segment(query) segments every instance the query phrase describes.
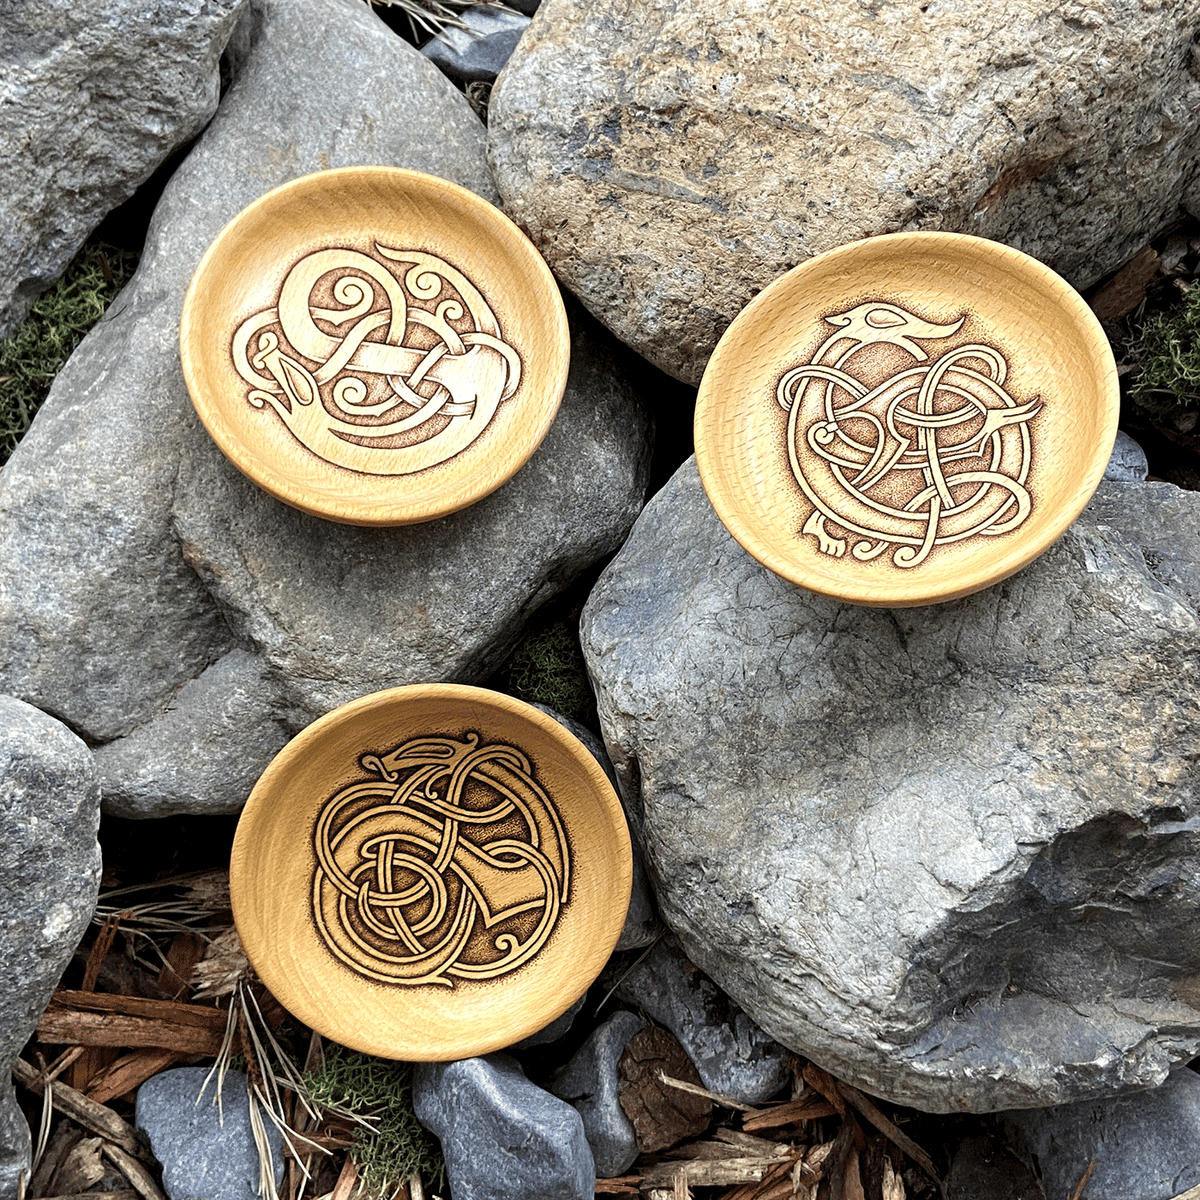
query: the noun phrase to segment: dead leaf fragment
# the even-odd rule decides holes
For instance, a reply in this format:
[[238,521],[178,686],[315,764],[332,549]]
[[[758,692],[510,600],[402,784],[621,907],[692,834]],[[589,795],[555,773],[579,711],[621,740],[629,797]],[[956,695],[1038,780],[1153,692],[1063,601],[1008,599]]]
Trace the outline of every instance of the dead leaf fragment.
[[625,1048],[618,1065],[618,1097],[620,1105],[633,1126],[638,1145],[642,1152],[662,1151],[704,1131],[712,1119],[712,1103],[707,1097],[683,1090],[663,1081],[663,1076],[702,1087],[699,1074],[676,1038],[664,1029],[647,1027],[635,1036]]

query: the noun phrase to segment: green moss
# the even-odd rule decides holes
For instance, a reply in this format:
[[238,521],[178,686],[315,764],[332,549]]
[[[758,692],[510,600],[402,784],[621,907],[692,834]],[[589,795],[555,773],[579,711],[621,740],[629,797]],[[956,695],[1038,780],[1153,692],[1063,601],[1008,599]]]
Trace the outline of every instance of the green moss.
[[47,395],[53,379],[84,336],[100,318],[135,269],[138,256],[100,243],[88,243],[82,248],[60,280],[37,301],[26,320],[7,338],[0,341],[0,465],[7,461]]
[[362,1117],[372,1118],[373,1130],[360,1130],[350,1151],[365,1189],[377,1196],[388,1196],[417,1172],[428,1187],[445,1188],[445,1167],[437,1140],[419,1125],[413,1110],[411,1095],[411,1064],[375,1058],[330,1043],[322,1065],[305,1075],[305,1082],[313,1098],[320,1103]]
[[1172,312],[1151,318],[1142,328],[1131,344],[1129,354],[1140,369],[1130,384],[1134,399],[1156,399],[1187,408],[1200,405],[1200,286],[1192,286]]
[[534,627],[524,638],[499,674],[497,682],[500,688],[519,699],[542,704],[563,715],[590,726],[595,723],[595,703],[579,641],[577,614],[571,614]]

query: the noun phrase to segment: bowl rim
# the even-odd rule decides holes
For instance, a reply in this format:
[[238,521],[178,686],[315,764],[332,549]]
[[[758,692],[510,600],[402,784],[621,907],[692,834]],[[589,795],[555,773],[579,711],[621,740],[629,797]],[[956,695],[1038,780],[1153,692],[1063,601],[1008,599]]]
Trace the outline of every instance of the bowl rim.
[[[230,897],[234,918],[248,959],[265,986],[286,1009],[310,1027],[352,1049],[379,1056],[416,1061],[447,1061],[501,1050],[543,1029],[573,1006],[584,995],[614,950],[623,930],[632,886],[632,847],[624,807],[607,772],[584,743],[571,730],[537,706],[491,689],[455,683],[419,683],[398,686],[361,696],[317,718],[289,740],[261,773],[239,817],[230,858]],[[267,932],[244,920],[265,884],[253,869],[254,839],[290,818],[283,801],[295,788],[289,783],[322,740],[369,713],[398,706],[411,710],[431,700],[466,705],[476,715],[482,705],[498,715],[512,714],[527,722],[551,742],[565,750],[601,816],[610,841],[604,869],[616,892],[625,896],[625,904],[593,915],[594,903],[575,917],[589,927],[588,954],[576,954],[566,961],[595,965],[595,971],[579,970],[572,973],[573,985],[552,991],[537,990],[538,1004],[527,1005],[519,1015],[510,1013],[498,1032],[474,1028],[456,1038],[447,1038],[433,1053],[419,1045],[396,1046],[357,1022],[353,1003],[344,1026],[332,1028],[295,985],[287,964],[288,955]],[[345,986],[348,995],[387,991],[398,1007],[414,1001],[412,990],[373,983],[348,971]],[[502,982],[491,981],[502,1004],[508,991]],[[437,995],[421,996],[425,1004],[439,1004],[443,990],[435,988]],[[296,833],[308,829],[303,819],[294,818]]]
[[[338,523],[380,527],[421,523],[447,516],[480,501],[514,476],[540,446],[556,417],[566,388],[570,358],[570,330],[565,306],[558,283],[545,260],[517,224],[494,204],[459,183],[415,169],[377,164],[361,164],[327,168],[299,175],[269,189],[231,217],[204,250],[192,274],[181,307],[178,341],[181,367],[189,398],[203,426],[226,458],[261,489],[278,500],[308,514]],[[537,283],[537,310],[548,335],[544,342],[558,355],[557,369],[547,378],[544,391],[554,399],[542,406],[536,420],[519,422],[521,449],[509,457],[504,470],[496,474],[475,469],[466,476],[451,499],[435,504],[404,499],[409,488],[398,488],[399,497],[350,501],[313,492],[252,445],[230,433],[221,413],[227,402],[209,395],[200,382],[204,372],[199,344],[205,319],[203,300],[206,289],[221,286],[219,266],[227,247],[246,225],[305,194],[376,179],[434,198],[448,197],[497,238],[490,239],[493,248],[502,244],[509,258],[522,258],[522,272]],[[379,480],[413,479],[409,476],[378,476]]]
[[[1079,516],[1100,483],[1115,443],[1119,420],[1120,390],[1114,354],[1099,319],[1076,289],[1050,267],[1025,252],[1001,242],[975,235],[941,230],[921,230],[872,235],[820,252],[776,278],[749,301],[725,330],[708,361],[698,389],[693,427],[696,462],[706,496],[724,527],[751,556],[782,579],[834,600],[872,607],[913,607],[952,601],[993,586],[1025,567],[1053,544]],[[1017,268],[1061,307],[1089,348],[1093,363],[1104,363],[1097,371],[1095,389],[1103,407],[1098,421],[1107,431],[1092,455],[1068,501],[1061,503],[1039,538],[1022,538],[993,571],[979,571],[914,596],[912,588],[898,588],[898,595],[874,580],[834,585],[804,569],[803,562],[785,553],[726,493],[720,468],[722,403],[713,381],[739,348],[745,330],[754,327],[761,313],[802,284],[808,276],[879,255],[931,253],[949,247],[972,249],[981,259]]]

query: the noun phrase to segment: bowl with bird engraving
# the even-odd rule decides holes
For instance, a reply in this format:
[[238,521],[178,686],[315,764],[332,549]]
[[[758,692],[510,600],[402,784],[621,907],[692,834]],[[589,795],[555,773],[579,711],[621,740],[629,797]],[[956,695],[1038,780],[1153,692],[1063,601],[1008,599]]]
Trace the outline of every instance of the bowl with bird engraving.
[[230,884],[235,924],[250,962],[269,991],[304,1024],[346,1046],[370,1054],[409,1061],[448,1061],[479,1055],[511,1045],[551,1024],[584,994],[613,952],[626,918],[632,874],[630,841],[622,807],[604,770],[582,742],[542,709],[487,689],[451,684],[417,684],[366,695],[320,718],[288,743],[259,778],[239,819],[231,857]]
[[695,421],[696,458],[703,485],[720,520],[745,549],[778,576],[832,598],[864,605],[911,606],[952,600],[993,585],[1030,563],[1059,537],[1082,511],[1102,477],[1116,437],[1119,395],[1114,357],[1099,322],[1076,291],[1050,268],[1016,249],[966,234],[922,232],[878,236],[827,251],[785,274],[762,291],[729,326],[708,363],[698,394]]
[[276,498],[315,516],[359,525],[401,525],[442,517],[474,503],[509,479],[537,449],[557,413],[566,382],[570,341],[562,297],[547,266],[522,232],[493,205],[454,183],[411,170],[366,165],[322,171],[290,181],[249,204],[214,238],[195,271],[183,305],[180,339],[182,369],[193,405],[217,446],[243,473]]

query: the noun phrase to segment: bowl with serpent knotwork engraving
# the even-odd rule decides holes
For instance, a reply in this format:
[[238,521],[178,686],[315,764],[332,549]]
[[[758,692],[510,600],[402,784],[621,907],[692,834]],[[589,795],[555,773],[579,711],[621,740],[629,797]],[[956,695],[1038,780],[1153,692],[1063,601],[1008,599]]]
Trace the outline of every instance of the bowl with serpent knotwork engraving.
[[179,334],[183,372],[194,407],[218,447],[243,473],[276,498],[311,514],[345,523],[379,526],[408,524],[441,517],[474,503],[509,479],[537,449],[557,413],[566,382],[570,340],[562,298],[547,266],[522,232],[495,207],[455,183],[406,169],[365,166],[327,170],[288,182],[251,203],[226,226],[204,253],[185,297]]
[[294,738],[262,773],[239,820],[231,858],[230,883],[235,923],[251,964],[273,996],[308,1026],[354,1050],[409,1061],[447,1061],[483,1054],[513,1044],[550,1024],[582,996],[611,955],[623,927],[629,900],[632,866],[629,835],[621,805],[603,769],[582,743],[545,712],[509,696],[466,685],[420,683],[364,696],[314,722]]
[[1114,357],[1099,322],[1076,291],[1050,268],[1016,249],[969,235],[921,231],[872,237],[817,256],[771,283],[733,320],[707,365],[698,394],[695,421],[696,458],[704,487],[721,521],[746,550],[779,576],[829,597],[864,605],[911,606],[951,600],[990,586],[1025,566],[1054,542],[1080,513],[1102,477],[1116,437],[1119,397]]

